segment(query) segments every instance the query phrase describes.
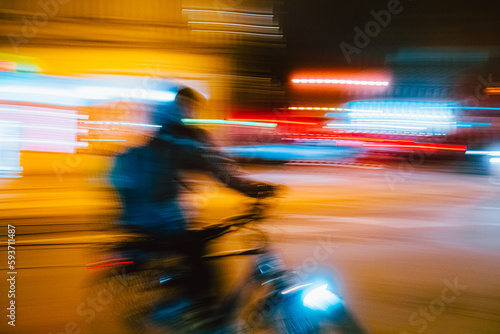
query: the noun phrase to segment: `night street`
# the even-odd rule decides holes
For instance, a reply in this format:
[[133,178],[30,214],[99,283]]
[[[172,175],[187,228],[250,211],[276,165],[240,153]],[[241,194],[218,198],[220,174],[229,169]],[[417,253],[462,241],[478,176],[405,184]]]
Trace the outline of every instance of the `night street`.
[[[260,225],[271,235],[271,241],[285,259],[286,264],[305,274],[312,274],[325,264],[334,270],[341,282],[343,293],[354,314],[371,333],[499,333],[500,290],[497,283],[500,278],[498,234],[500,230],[498,202],[500,198],[500,189],[489,177],[453,174],[415,168],[412,173],[403,173],[396,167],[373,170],[345,168],[282,166],[248,168],[249,176],[257,180],[286,185],[287,189],[270,212],[271,217]],[[11,182],[1,195],[4,201],[14,198],[23,203],[23,209],[2,211],[2,218],[17,226],[17,333],[96,333],[95,328],[107,328],[108,333],[122,333],[106,306],[101,305],[92,321],[86,324],[87,316],[76,311],[86,299],[84,285],[89,274],[84,268],[94,247],[114,233],[97,231],[113,219],[117,204],[109,191],[99,180],[67,177],[63,182],[52,182],[32,176]],[[196,203],[202,218],[211,222],[241,210],[246,199],[216,185],[211,181],[200,179],[194,185],[199,191],[197,195],[188,194],[184,196],[187,202]],[[28,213],[43,205],[43,199],[59,206],[60,218],[38,212],[30,217]],[[219,273],[225,282],[234,280],[242,274],[227,267]],[[231,239],[225,239],[222,249],[232,249]],[[78,184],[78,191],[70,191],[66,186]],[[73,202],[73,207],[64,206],[65,200]],[[394,176],[399,176],[397,183],[389,184]]]

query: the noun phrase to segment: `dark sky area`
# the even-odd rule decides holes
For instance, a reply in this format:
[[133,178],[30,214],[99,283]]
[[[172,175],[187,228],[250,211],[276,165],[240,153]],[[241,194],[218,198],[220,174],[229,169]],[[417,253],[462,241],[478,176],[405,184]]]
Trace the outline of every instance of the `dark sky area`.
[[355,26],[364,31],[367,23],[374,20],[371,11],[377,12],[387,9],[390,0],[285,0],[284,6],[283,25],[287,43],[286,64],[289,70],[297,68],[323,68],[383,66],[385,55],[401,48],[451,47],[458,48],[469,48],[477,50],[498,50],[500,45],[500,1],[482,0],[457,0],[453,1],[439,0],[400,0],[401,13],[391,15],[390,23],[385,27],[381,27],[380,32],[370,39],[370,43],[357,54],[352,54],[352,63],[348,64],[339,46],[343,42],[354,46]]

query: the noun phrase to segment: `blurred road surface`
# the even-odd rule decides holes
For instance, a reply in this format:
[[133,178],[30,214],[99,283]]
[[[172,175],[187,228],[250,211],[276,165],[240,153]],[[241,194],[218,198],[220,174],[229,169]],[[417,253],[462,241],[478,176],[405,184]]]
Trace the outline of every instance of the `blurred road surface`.
[[[500,185],[489,177],[447,173],[416,168],[408,169],[396,167],[375,170],[343,167],[267,166],[246,168],[250,176],[258,180],[287,185],[287,191],[278,201],[265,226],[274,244],[289,266],[313,274],[322,266],[333,267],[341,282],[345,297],[357,317],[371,333],[437,333],[469,334],[500,333],[500,242]],[[83,288],[89,273],[85,269],[93,250],[113,232],[105,230],[115,219],[119,210],[114,195],[101,178],[94,176],[65,176],[61,181],[55,176],[40,175],[2,181],[0,217],[3,221],[1,243],[6,244],[6,224],[16,225],[17,259],[16,304],[16,328],[8,326],[5,307],[0,333],[46,334],[105,333],[95,323],[105,324],[106,334],[123,332],[104,306],[89,324],[77,309],[87,298]],[[229,190],[221,188],[207,178],[198,177],[194,186],[198,194],[185,194],[185,202],[192,212],[199,212],[197,219],[211,223],[242,210],[246,199]],[[241,266],[235,261],[219,267],[221,280],[230,284],[239,278]],[[2,246],[0,267],[6,276],[7,259],[6,248]],[[3,278],[0,288],[4,308],[6,304],[8,287]]]

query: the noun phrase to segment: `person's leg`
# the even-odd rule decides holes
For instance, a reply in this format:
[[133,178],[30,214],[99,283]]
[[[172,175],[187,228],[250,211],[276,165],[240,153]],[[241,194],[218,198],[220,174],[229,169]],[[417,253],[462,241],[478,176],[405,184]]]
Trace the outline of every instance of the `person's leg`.
[[157,232],[157,236],[161,237],[165,241],[186,256],[187,264],[191,269],[191,273],[187,282],[187,290],[190,297],[197,299],[210,297],[214,295],[213,291],[213,287],[215,275],[213,273],[209,264],[203,257],[206,253],[206,246],[199,233],[187,229],[188,224],[180,206],[177,202],[173,201],[168,203],[164,203],[162,207],[162,221],[167,222],[158,227]]
[[182,249],[183,253],[186,254],[189,267],[192,269],[190,277],[188,282],[189,294],[194,298],[212,302],[215,294],[214,291],[215,276],[209,262],[202,257],[206,254],[206,246],[198,236],[198,235],[191,231],[187,231],[185,239],[187,241],[183,244]]

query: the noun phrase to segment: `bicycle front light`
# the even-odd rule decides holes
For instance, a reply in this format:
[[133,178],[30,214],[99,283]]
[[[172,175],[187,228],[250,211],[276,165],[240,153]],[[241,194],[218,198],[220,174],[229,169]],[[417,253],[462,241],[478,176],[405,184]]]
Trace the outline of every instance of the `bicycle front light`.
[[306,292],[303,298],[303,305],[306,307],[316,311],[327,311],[331,309],[342,305],[342,299],[340,298],[334,293],[328,290],[327,291],[328,284],[324,284],[307,292]]

